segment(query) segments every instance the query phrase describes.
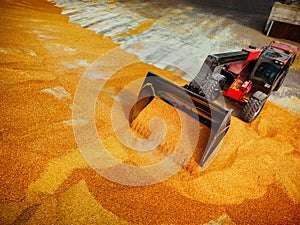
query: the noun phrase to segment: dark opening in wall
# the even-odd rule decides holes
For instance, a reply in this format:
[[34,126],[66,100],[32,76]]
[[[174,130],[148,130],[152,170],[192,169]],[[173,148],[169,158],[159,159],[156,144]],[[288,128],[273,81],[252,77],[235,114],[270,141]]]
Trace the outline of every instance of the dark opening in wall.
[[298,42],[300,42],[300,26],[292,24],[290,24],[278,21],[271,21],[267,33],[268,36],[279,38],[286,39]]

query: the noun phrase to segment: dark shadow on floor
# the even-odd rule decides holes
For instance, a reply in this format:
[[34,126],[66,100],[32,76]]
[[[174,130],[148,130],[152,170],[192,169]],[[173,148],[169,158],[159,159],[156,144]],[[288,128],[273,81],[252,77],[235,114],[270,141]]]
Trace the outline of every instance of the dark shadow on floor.
[[156,8],[168,8],[172,7],[177,8],[184,8],[184,6],[192,6],[194,9],[204,13],[212,14],[226,18],[231,19],[242,25],[252,28],[261,32],[263,32],[266,23],[275,0],[256,0],[252,1],[248,0],[186,0],[171,0],[167,1],[149,0],[133,0],[129,1],[123,0],[118,1],[123,4],[134,3],[140,7],[135,7],[135,10],[138,10],[140,14],[144,15],[151,18],[156,18],[160,17],[161,10],[154,11],[156,10],[149,11],[149,9],[144,7],[142,3],[145,2],[150,3]]
[[188,2],[194,6],[209,13],[213,13],[213,14],[234,20],[239,23],[243,25],[257,30],[261,32],[263,31],[274,2],[274,0],[256,0],[252,1],[246,0],[209,0],[211,1],[203,0],[188,0]]

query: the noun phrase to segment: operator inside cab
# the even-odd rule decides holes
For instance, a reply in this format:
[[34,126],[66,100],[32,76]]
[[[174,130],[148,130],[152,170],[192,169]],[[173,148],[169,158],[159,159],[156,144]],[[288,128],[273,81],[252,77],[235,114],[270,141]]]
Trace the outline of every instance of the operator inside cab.
[[278,68],[275,66],[267,62],[262,62],[258,67],[254,74],[254,77],[264,81],[265,82],[270,84],[271,83],[272,83],[278,71]]

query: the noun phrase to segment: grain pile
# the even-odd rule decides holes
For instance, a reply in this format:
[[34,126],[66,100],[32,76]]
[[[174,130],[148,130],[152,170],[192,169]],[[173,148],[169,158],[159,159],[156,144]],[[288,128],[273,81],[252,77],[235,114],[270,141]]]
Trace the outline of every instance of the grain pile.
[[[0,80],[1,104],[0,133],[1,139],[0,188],[0,224],[200,224],[216,222],[222,224],[299,224],[300,207],[300,144],[299,140],[300,128],[300,115],[288,111],[268,102],[259,119],[251,124],[246,124],[235,118],[216,159],[206,171],[200,171],[195,165],[196,153],[187,166],[169,180],[151,186],[139,187],[123,186],[105,179],[95,172],[84,160],[77,147],[72,128],[72,102],[79,80],[89,64],[106,52],[117,47],[111,40],[84,29],[77,25],[68,23],[68,18],[60,14],[60,9],[45,1],[30,2],[21,0],[13,1],[6,0],[0,3],[1,17],[1,43],[0,47],[1,67]],[[119,145],[110,125],[110,108],[114,100],[109,93],[120,90],[127,82],[152,70],[178,83],[183,82],[168,71],[162,71],[152,66],[140,62],[124,68],[113,76],[121,83],[108,83],[98,100],[96,110],[97,127],[101,137],[114,156],[126,162],[144,164],[156,162],[173,150],[180,131],[176,111],[161,101],[154,101],[135,122],[141,127],[137,132],[144,136],[149,135],[147,120],[155,113],[165,119],[168,129],[165,143],[154,159],[140,156]]]

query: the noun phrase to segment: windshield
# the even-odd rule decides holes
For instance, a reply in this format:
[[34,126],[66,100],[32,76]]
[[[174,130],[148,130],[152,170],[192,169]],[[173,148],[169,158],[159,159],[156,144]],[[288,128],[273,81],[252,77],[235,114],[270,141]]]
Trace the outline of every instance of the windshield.
[[278,72],[278,68],[273,64],[268,62],[262,62],[257,68],[253,76],[255,79],[263,81],[269,84],[272,84],[275,77]]

